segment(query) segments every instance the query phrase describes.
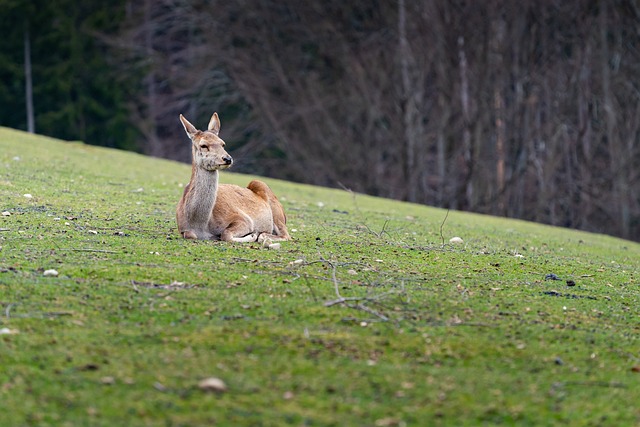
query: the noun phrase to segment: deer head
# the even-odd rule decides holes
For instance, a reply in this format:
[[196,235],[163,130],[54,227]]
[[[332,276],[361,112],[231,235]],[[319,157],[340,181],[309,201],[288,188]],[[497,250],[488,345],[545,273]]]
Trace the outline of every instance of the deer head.
[[193,165],[208,171],[213,171],[230,167],[233,163],[233,159],[225,150],[225,142],[218,136],[220,128],[220,121],[218,115],[214,111],[206,131],[202,131],[197,129],[180,113],[180,119],[186,132],[192,143],[192,157]]

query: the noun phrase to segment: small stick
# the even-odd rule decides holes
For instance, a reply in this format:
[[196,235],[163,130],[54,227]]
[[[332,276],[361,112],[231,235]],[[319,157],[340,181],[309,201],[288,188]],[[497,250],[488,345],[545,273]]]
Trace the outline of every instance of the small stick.
[[118,251],[105,250],[93,249],[73,249],[60,248],[59,250],[73,251],[84,252],[88,252],[107,253],[111,253],[115,254],[120,252]]
[[442,240],[442,244],[444,247],[445,241],[443,234],[443,228],[446,221],[448,217],[450,209],[447,209],[447,211],[444,219],[440,226],[440,236]]

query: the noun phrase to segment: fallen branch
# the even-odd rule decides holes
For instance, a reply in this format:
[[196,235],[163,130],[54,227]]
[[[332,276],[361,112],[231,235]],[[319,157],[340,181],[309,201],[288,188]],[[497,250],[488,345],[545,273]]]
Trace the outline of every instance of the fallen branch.
[[330,307],[334,305],[341,304],[350,301],[359,301],[363,299],[362,297],[341,297],[337,299],[325,302],[323,306]]
[[59,248],[59,250],[68,251],[87,252],[107,253],[111,253],[114,254],[121,253],[118,251],[105,250],[95,249],[80,249],[68,248],[70,249],[64,248]]
[[594,387],[617,388],[627,388],[627,386],[623,383],[618,382],[614,381],[609,382],[603,381],[568,381],[564,382],[557,382],[552,385],[552,388],[560,388],[568,386],[590,386]]
[[[329,307],[341,304],[347,307],[363,311],[373,315],[383,321],[390,321],[389,317],[378,311],[371,308],[366,305],[367,302],[376,302],[395,292],[390,291],[373,297],[344,297],[340,294],[339,285],[336,274],[337,266],[332,262],[323,258],[321,258],[324,263],[331,267],[332,271],[331,277],[334,287],[337,299],[325,302],[324,306]],[[356,302],[356,304],[352,304],[351,302]]]

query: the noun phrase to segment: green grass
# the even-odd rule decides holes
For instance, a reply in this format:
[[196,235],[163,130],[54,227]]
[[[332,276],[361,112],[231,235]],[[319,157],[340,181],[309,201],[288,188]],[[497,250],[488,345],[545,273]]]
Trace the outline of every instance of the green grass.
[[[259,245],[180,240],[175,223],[175,206],[190,175],[190,166],[76,143],[68,143],[0,128],[0,210],[12,214],[0,218],[0,328],[18,333],[0,335],[0,426],[442,426],[515,425],[628,426],[640,424],[640,245],[620,239],[506,219],[445,210],[266,179],[284,203],[294,241],[283,242],[280,250],[263,250]],[[226,382],[226,392],[210,393],[197,388],[200,380],[214,376]],[[246,185],[252,177],[224,172],[221,181]],[[462,236],[464,244],[448,244],[452,236]],[[59,277],[44,277],[47,269],[57,269]],[[552,272],[563,280],[544,280]],[[348,300],[338,303],[336,291]]]

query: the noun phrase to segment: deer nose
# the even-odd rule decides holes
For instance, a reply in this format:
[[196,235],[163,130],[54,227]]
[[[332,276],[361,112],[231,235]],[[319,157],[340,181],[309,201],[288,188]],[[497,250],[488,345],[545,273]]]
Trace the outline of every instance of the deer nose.
[[225,155],[227,156],[223,156],[222,160],[228,165],[232,164],[233,160],[231,156],[229,155]]

